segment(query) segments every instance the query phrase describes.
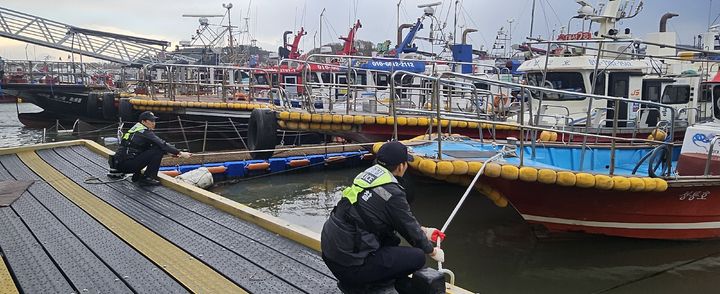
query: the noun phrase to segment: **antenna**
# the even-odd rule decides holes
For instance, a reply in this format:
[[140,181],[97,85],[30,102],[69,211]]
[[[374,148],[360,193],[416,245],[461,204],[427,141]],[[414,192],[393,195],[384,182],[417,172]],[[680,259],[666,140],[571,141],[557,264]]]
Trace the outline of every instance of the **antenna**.
[[435,3],[421,4],[416,7],[420,8],[424,8],[424,12],[425,16],[433,16],[435,12],[435,11],[434,7],[443,4],[440,2],[433,2]]

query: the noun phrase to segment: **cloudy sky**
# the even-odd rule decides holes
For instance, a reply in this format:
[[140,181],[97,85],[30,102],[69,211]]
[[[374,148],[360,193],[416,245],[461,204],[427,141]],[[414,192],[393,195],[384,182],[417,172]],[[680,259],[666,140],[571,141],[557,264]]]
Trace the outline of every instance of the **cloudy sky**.
[[[2,0],[0,7],[31,14],[80,27],[141,36],[171,41],[174,47],[181,40],[188,40],[198,26],[197,18],[183,18],[182,14],[224,14],[223,3],[232,3],[231,20],[234,25],[244,25],[244,18],[248,17],[250,35],[265,49],[275,51],[282,42],[282,33],[287,30],[296,30],[303,26],[308,33],[301,44],[301,50],[312,50],[314,42],[319,42],[319,14],[325,9],[322,35],[323,43],[335,42],[340,35],[345,36],[355,19],[360,19],[364,26],[358,31],[357,38],[378,43],[390,38],[394,45],[397,7],[397,0],[167,0],[135,0],[113,1],[79,0]],[[521,41],[529,34],[531,0],[403,0],[400,6],[400,23],[414,22],[423,12],[416,5],[431,2],[442,2],[435,15],[443,22],[447,22],[446,32],[452,32],[454,3],[458,2],[458,26],[464,28],[477,28],[479,32],[471,34],[469,40],[475,47],[491,48],[499,27],[509,27],[508,20],[512,20],[512,37],[516,43]],[[646,33],[657,30],[660,16],[666,12],[674,12],[681,15],[669,21],[669,30],[677,32],[680,43],[693,43],[693,36],[706,30],[709,23],[720,23],[720,0],[646,0],[645,8],[639,16],[622,22],[620,28],[630,27],[638,38]],[[565,25],[579,7],[574,0],[537,0],[534,35],[548,37]],[[10,59],[33,58],[41,59],[48,55],[55,57],[68,55],[40,47],[0,38],[0,56]],[[574,22],[570,31],[579,31],[578,22]],[[419,35],[427,36],[429,25]],[[599,0],[587,0],[595,6]],[[219,18],[210,21],[218,22]]]

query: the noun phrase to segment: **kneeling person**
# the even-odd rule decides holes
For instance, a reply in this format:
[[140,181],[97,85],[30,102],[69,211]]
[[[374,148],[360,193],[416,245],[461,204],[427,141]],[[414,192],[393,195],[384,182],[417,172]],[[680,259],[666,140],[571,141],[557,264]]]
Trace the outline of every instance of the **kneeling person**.
[[[153,131],[155,129],[157,117],[151,111],[145,111],[139,115],[137,123],[123,135],[119,148],[115,155],[117,162],[117,170],[124,173],[133,173],[132,182],[138,182],[142,185],[160,185],[157,176],[163,155],[167,153],[184,158],[191,157],[190,153],[180,151],[157,136]],[[144,174],[140,171],[146,167]]]
[[[352,186],[345,189],[343,195],[323,227],[321,235],[322,257],[329,269],[339,280],[341,288],[360,288],[368,286],[389,283],[396,279],[404,278],[423,267],[425,263],[425,253],[440,262],[444,261],[444,254],[441,248],[434,248],[430,240],[433,235],[444,237],[436,228],[422,228],[410,210],[405,191],[398,181],[404,174],[412,157],[408,155],[406,146],[398,142],[390,142],[383,145],[377,153],[377,163],[358,175],[354,180]],[[398,246],[400,241],[395,232],[400,234],[412,247]]]

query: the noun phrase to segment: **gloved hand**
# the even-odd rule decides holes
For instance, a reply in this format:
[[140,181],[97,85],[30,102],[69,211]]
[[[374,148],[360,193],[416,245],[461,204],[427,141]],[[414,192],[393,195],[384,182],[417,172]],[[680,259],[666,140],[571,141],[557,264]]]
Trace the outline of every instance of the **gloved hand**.
[[437,241],[439,237],[442,242],[444,240],[445,236],[445,234],[439,230],[435,228],[431,228],[421,227],[421,228],[425,234],[425,235],[430,241],[438,243],[437,242]]
[[435,247],[433,251],[430,255],[431,258],[438,262],[444,263],[444,253],[443,249],[439,248],[440,247]]
[[192,154],[188,152],[181,151],[177,156],[181,158],[188,158],[192,156]]

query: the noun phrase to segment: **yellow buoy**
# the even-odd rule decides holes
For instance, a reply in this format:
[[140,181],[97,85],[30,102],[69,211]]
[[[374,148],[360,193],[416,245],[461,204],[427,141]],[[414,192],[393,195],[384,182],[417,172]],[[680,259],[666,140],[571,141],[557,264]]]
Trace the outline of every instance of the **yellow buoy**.
[[628,178],[621,176],[614,176],[612,177],[613,183],[613,189],[616,190],[622,191],[626,191],[630,190],[631,186],[630,180]]
[[352,124],[354,121],[354,116],[352,115],[342,115],[342,123],[347,124]]
[[347,124],[343,124],[342,123],[341,128],[344,131],[348,131],[352,129],[352,125]]
[[574,173],[565,171],[559,171],[561,172],[557,172],[557,177],[556,184],[560,185],[561,186],[574,186],[576,183],[576,176]]
[[543,131],[540,133],[539,140],[539,141],[546,142],[550,140],[551,135],[549,131]]
[[386,117],[386,119],[385,124],[390,125],[394,125],[395,121],[395,118],[391,116],[390,116]]
[[576,179],[576,186],[582,188],[589,188],[594,187],[596,183],[594,175],[586,173],[578,173],[575,175]]
[[353,115],[353,122],[351,123],[358,125],[363,124],[365,120],[363,116],[359,115],[355,115],[354,117]]
[[501,165],[500,165],[496,163],[492,162],[487,164],[484,171],[484,175],[489,177],[493,177],[495,178],[500,177],[502,169]]
[[645,182],[640,178],[633,177],[629,179],[631,187],[631,191],[636,192],[642,191],[645,190]]
[[519,170],[516,166],[512,165],[503,165],[501,168],[501,178],[509,180],[514,180],[518,179],[519,171]]
[[312,114],[311,117],[311,122],[316,123],[321,123],[322,121],[322,115],[320,114]]
[[538,171],[536,168],[530,167],[522,167],[519,169],[519,173],[518,178],[523,181],[529,182],[533,182],[537,181],[538,177]]
[[321,129],[321,124],[319,123],[310,123],[310,129],[314,130],[318,130]]
[[458,126],[458,121],[451,120],[449,124],[451,128],[457,128]]
[[449,126],[449,122],[450,124],[449,120],[443,119],[440,121],[441,127],[443,127],[444,128]]
[[654,178],[654,179],[656,183],[656,187],[655,191],[660,192],[666,191],[668,187],[668,183],[664,179]]
[[306,122],[311,122],[312,115],[309,113],[301,113],[300,118],[301,121]]
[[613,188],[614,184],[614,182],[612,178],[608,176],[604,175],[595,175],[595,187],[599,189],[605,190],[609,190]]
[[378,143],[374,143],[372,147],[372,152],[375,154],[377,154],[380,148],[385,142],[376,142]]
[[551,135],[549,140],[550,142],[554,142],[557,141],[558,137],[559,136],[557,132],[551,132]]
[[469,169],[468,163],[465,161],[460,160],[456,160],[452,162],[454,168],[453,170],[453,174],[458,175],[466,175]]
[[508,201],[505,197],[501,197],[495,201],[494,202],[495,205],[502,208],[507,207],[508,203]]
[[375,123],[381,125],[382,125],[386,124],[387,118],[383,116],[378,116],[380,117],[375,117]]
[[288,129],[293,130],[295,130],[299,128],[299,126],[297,122],[292,121],[288,121],[286,124]]
[[470,175],[474,175],[478,173],[482,166],[482,162],[470,161],[472,162],[468,162],[468,174]]
[[434,160],[424,159],[420,162],[419,166],[419,170],[423,173],[427,175],[435,175],[436,173],[437,164]]
[[420,126],[428,126],[429,122],[428,118],[422,117],[418,118],[417,119],[417,125]]
[[286,111],[283,111],[279,113],[278,118],[281,120],[288,120],[290,115],[290,113]]
[[651,192],[656,190],[657,182],[652,178],[642,178],[642,181],[643,179],[645,189],[643,190],[646,191]]
[[332,124],[321,124],[320,129],[323,130],[331,130],[332,126]]
[[462,128],[467,128],[468,124],[468,122],[464,121],[458,121],[457,127]]
[[437,174],[442,176],[443,175],[452,175],[453,173],[454,167],[452,162],[445,161],[441,161],[437,163]]
[[416,169],[420,168],[419,167],[420,162],[423,160],[421,157],[417,156],[413,156],[413,161],[410,161],[409,164],[412,168]]
[[[664,141],[667,136],[666,132],[662,130],[658,129],[656,129],[650,134],[648,139],[653,140],[660,141]],[[652,139],[649,137],[652,136]]]
[[408,124],[408,118],[404,117],[403,118],[402,116],[397,118],[397,124],[401,126],[404,126]]
[[538,182],[546,184],[554,184],[557,180],[557,174],[554,170],[546,169],[540,169],[538,172]]
[[310,128],[310,126],[308,122],[299,122],[298,127],[301,130],[309,130]]
[[322,114],[322,123],[327,124],[332,123],[333,119],[333,118],[332,114],[331,114],[326,113]]
[[477,122],[468,122],[468,128],[476,129],[477,128],[480,126]]
[[375,124],[376,122],[375,117],[373,116],[364,116],[364,121],[363,123],[367,125]]
[[335,114],[333,115],[332,116],[332,123],[334,124],[338,124],[342,123],[343,119],[342,120],[342,115]]
[[280,129],[286,129],[287,126],[286,125],[285,121],[279,120],[278,119],[277,123]]
[[337,131],[342,129],[342,125],[340,124],[331,124],[330,127],[331,125],[331,130],[333,130]]
[[417,126],[418,124],[418,118],[414,117],[408,117],[407,120],[407,126]]

